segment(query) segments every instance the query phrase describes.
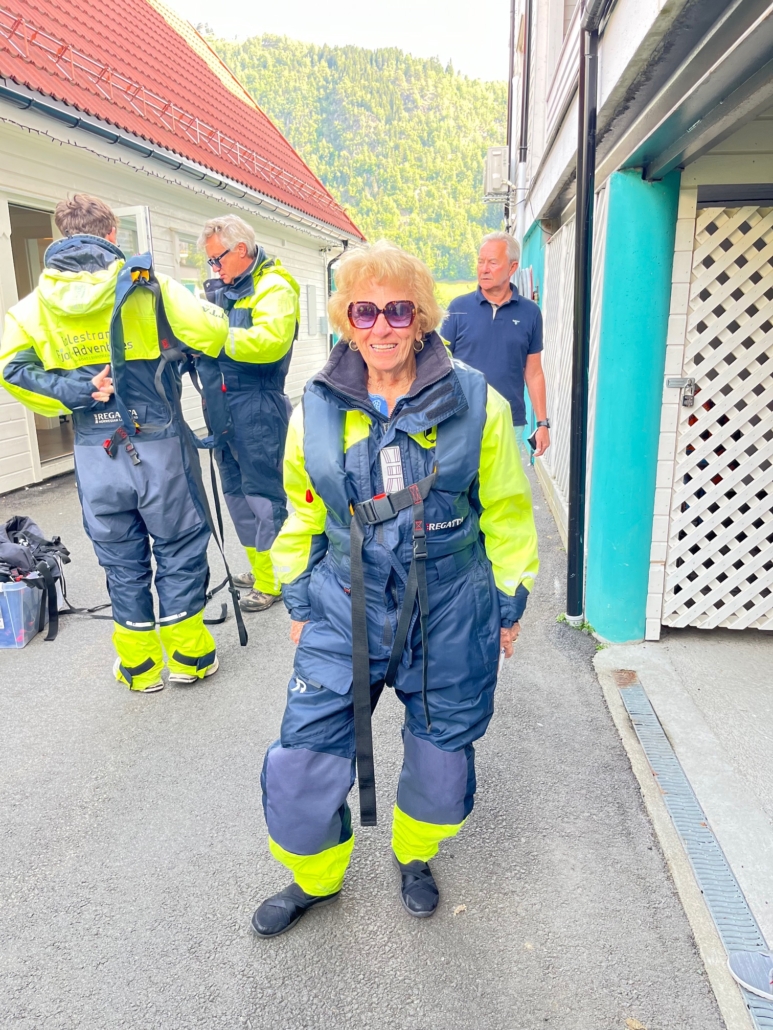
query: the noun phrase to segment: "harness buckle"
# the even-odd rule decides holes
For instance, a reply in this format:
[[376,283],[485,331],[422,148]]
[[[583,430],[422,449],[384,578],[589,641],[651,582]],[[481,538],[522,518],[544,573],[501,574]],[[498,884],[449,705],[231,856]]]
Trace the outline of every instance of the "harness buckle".
[[365,501],[357,505],[358,512],[367,524],[371,525],[376,524],[377,520],[375,511],[375,507],[372,498]]
[[378,525],[393,518],[397,514],[387,494],[381,494],[360,503],[357,506],[358,511],[362,516],[365,522],[370,525]]
[[129,442],[126,443],[125,448],[130,457],[132,462],[135,466],[141,464],[141,459],[136,449],[130,440]]
[[423,520],[414,520],[413,541],[413,555],[414,559],[422,561],[428,559],[428,553],[426,543],[426,538]]
[[104,441],[103,448],[109,458],[115,458],[119,442],[128,439],[128,432],[120,425],[114,432],[110,438]]

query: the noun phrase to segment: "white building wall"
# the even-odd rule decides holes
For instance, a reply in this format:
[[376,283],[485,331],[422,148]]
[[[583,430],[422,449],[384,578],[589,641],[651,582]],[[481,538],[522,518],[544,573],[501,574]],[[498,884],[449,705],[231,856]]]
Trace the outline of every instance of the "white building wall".
[[601,110],[613,93],[618,82],[630,73],[636,53],[668,0],[618,0],[604,30],[599,49],[598,90],[598,105]]
[[[178,274],[175,232],[197,236],[205,220],[230,209],[251,223],[268,254],[279,258],[301,285],[301,324],[286,389],[296,403],[308,378],[321,367],[327,355],[327,336],[319,332],[319,325],[308,331],[306,284],[317,286],[318,314],[323,316],[326,293],[326,248],[335,243],[258,216],[240,201],[181,180],[177,185],[161,177],[165,174],[139,168],[117,156],[116,149],[91,137],[84,146],[83,136],[33,112],[18,112],[4,105],[0,109],[0,317],[17,300],[13,262],[11,256],[8,202],[51,211],[66,194],[80,191],[95,194],[116,208],[146,205],[150,210],[154,258],[158,271],[174,276]],[[33,416],[0,388],[0,494],[72,469],[71,456],[40,466]],[[185,412],[195,429],[203,425],[198,397],[188,384],[184,396]]]

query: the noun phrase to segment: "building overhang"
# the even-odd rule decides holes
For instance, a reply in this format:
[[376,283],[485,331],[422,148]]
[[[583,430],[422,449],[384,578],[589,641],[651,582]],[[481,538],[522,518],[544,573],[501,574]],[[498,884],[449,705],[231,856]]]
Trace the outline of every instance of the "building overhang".
[[[603,102],[598,114],[596,181],[597,188],[618,168],[641,167],[646,179],[660,179],[672,169],[687,166],[773,103],[773,2],[767,0],[687,0],[678,11],[663,9],[623,76]],[[576,131],[576,104],[570,107],[532,181],[530,196],[535,198],[534,209],[540,219],[564,219],[572,214],[575,192],[575,157],[564,152],[560,155],[552,153],[568,132],[576,136]]]
[[601,161],[597,171],[602,177],[614,167],[641,167],[646,180],[660,179],[674,168],[686,166],[736,131],[773,102],[773,4],[768,0],[736,0],[724,13],[623,136]]
[[78,109],[29,89],[8,78],[0,77],[0,102],[21,111],[29,111],[42,116],[52,124],[57,124],[103,145],[116,146],[133,155],[135,161],[153,163],[161,178],[167,178],[171,185],[179,185],[169,174],[174,173],[233,198],[240,200],[259,217],[263,217],[324,241],[328,246],[343,243],[363,243],[360,237],[328,224],[232,179],[223,176],[202,165],[92,116],[82,114]]

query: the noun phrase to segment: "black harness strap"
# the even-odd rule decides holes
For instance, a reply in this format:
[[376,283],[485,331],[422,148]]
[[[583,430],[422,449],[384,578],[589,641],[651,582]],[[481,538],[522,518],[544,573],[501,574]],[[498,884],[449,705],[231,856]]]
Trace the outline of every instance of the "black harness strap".
[[46,560],[42,559],[35,565],[35,570],[38,574],[36,578],[25,576],[22,580],[26,586],[41,590],[41,600],[38,621],[38,632],[42,632],[46,624],[46,616],[48,616],[48,631],[44,641],[53,641],[58,634],[59,622],[59,616],[56,583],[51,567]]
[[377,822],[374,763],[372,741],[370,671],[363,561],[362,554],[364,539],[364,528],[356,508],[351,524],[351,581],[353,700],[357,773],[358,778],[361,826],[375,826]]
[[[210,446],[207,448],[209,455],[210,477],[218,527],[221,539],[224,543],[224,525],[217,478],[215,469],[214,448]],[[191,356],[187,355],[184,370],[187,371],[192,384],[202,400],[202,409],[206,425],[209,433],[213,435],[213,429],[209,416],[202,386],[194,360]],[[210,597],[225,585],[221,584],[218,588],[211,592]]]
[[[225,544],[224,525],[218,480],[216,475],[213,448],[208,446],[210,475],[211,485],[220,540]],[[188,372],[192,384],[202,399],[202,409],[209,434],[213,432],[206,406],[203,391],[194,359],[191,355],[186,355],[187,362],[183,369]],[[204,625],[215,625],[224,623],[227,618],[227,605],[222,603],[220,617],[204,619]],[[228,585],[228,576],[221,583],[207,592],[206,597],[207,601],[211,600],[218,592]]]
[[370,658],[368,641],[363,552],[365,526],[391,521],[402,509],[413,508],[413,555],[396,634],[384,683],[392,687],[406,641],[416,600],[418,596],[423,654],[422,694],[427,725],[431,729],[426,692],[428,655],[427,632],[429,605],[425,563],[427,556],[424,516],[424,502],[437,477],[437,469],[416,484],[382,497],[373,498],[354,506],[350,530],[352,637],[353,699],[357,771],[360,801],[360,821],[363,826],[377,825],[375,780],[372,739]]
[[427,729],[432,730],[427,697],[428,641],[428,629],[429,601],[425,562],[427,558],[426,537],[424,518],[424,500],[417,485],[411,485],[408,489],[411,493],[413,501],[413,559],[411,563],[402,606],[399,614],[397,630],[385,678],[385,685],[389,687],[393,686],[411,623],[415,601],[418,597],[420,627],[422,647],[422,698]]
[[36,569],[42,581],[43,596],[41,600],[41,606],[38,631],[42,631],[45,625],[46,603],[48,612],[48,632],[45,638],[46,641],[53,641],[57,636],[59,625],[59,618],[56,585],[51,568],[46,561],[42,560],[37,564]]

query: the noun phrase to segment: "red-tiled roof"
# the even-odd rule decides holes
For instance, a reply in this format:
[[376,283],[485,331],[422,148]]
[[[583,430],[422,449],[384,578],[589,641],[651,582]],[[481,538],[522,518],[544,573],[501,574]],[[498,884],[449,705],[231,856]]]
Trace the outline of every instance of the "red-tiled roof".
[[0,0],[0,75],[173,152],[345,232],[361,237],[359,230],[263,112],[250,99],[199,37],[196,51],[148,0],[11,0]]

